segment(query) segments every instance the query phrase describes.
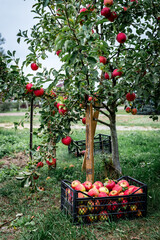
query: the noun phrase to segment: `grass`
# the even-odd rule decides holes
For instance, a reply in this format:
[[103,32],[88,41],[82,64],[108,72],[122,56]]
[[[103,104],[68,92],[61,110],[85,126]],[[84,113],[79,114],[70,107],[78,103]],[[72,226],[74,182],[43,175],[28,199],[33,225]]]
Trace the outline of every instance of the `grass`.
[[[91,226],[74,226],[69,220],[60,210],[60,181],[65,178],[71,181],[77,179],[83,182],[85,179],[85,173],[81,172],[82,158],[76,158],[68,153],[68,148],[59,142],[57,152],[57,170],[48,171],[46,164],[40,171],[41,175],[37,181],[37,185],[45,187],[45,191],[39,192],[32,192],[27,188],[22,188],[19,182],[15,178],[18,172],[17,166],[1,169],[0,178],[1,185],[0,189],[1,207],[1,224],[7,220],[12,220],[18,212],[24,215],[10,222],[8,232],[4,233],[2,239],[8,239],[14,233],[15,239],[38,240],[48,240],[52,239],[59,240],[63,239],[72,240],[98,240],[107,239],[111,240],[118,239],[126,240],[131,239],[159,240],[160,232],[160,207],[159,203],[160,195],[160,175],[159,177],[160,167],[159,161],[160,157],[160,131],[153,132],[124,131],[119,131],[118,136],[119,142],[120,158],[123,174],[131,176],[147,184],[148,186],[148,213],[147,217],[133,220],[121,220],[117,222],[108,222],[90,225]],[[0,130],[1,139],[8,138],[8,144],[13,145],[13,139],[18,142],[22,141],[25,149],[28,144],[28,131],[18,131],[16,135],[13,130]],[[106,161],[102,155],[95,155],[95,180],[103,180],[105,178],[104,163]],[[85,134],[84,130],[76,131],[72,132],[72,137],[76,140],[85,138]],[[19,151],[19,147],[15,150],[13,147],[13,151]],[[38,139],[33,140],[38,144]],[[103,131],[104,135],[109,133]],[[71,163],[75,167],[70,167]],[[51,179],[46,179],[49,175]],[[16,136],[16,140],[12,137]]]

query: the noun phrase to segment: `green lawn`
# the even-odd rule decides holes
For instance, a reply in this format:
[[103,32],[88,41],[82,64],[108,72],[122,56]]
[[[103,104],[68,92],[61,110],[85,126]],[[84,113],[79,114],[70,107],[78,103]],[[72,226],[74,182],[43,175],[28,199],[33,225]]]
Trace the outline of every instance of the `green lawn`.
[[[17,167],[12,165],[10,168],[5,167],[0,170],[0,182],[1,220],[0,224],[13,219],[18,212],[24,215],[18,219],[11,221],[7,226],[9,226],[8,230],[2,229],[2,239],[8,240],[12,235],[14,239],[39,240],[46,240],[53,239],[60,240],[64,239],[71,240],[93,240],[109,239],[113,240],[120,239],[125,240],[132,239],[159,240],[160,232],[160,207],[159,203],[160,195],[160,177],[159,179],[160,167],[159,161],[160,157],[160,131],[150,131],[146,132],[138,131],[119,131],[118,133],[121,167],[122,165],[123,175],[129,175],[147,184],[148,186],[148,213],[146,218],[141,218],[133,220],[120,220],[117,222],[107,222],[78,227],[72,224],[69,220],[60,210],[60,181],[63,179],[73,180],[78,179],[83,182],[85,179],[85,173],[81,172],[82,158],[76,158],[68,153],[68,148],[61,143],[58,144],[57,157],[57,170],[48,171],[46,164],[40,171],[41,175],[36,184],[45,188],[45,191],[39,192],[32,192],[27,188],[21,188],[20,183],[14,178],[18,173]],[[28,139],[29,135],[28,131],[19,131],[15,134],[15,130],[0,130],[0,137],[5,147],[5,141],[10,152],[8,154],[21,151],[28,148]],[[95,180],[104,180],[106,173],[104,170],[104,165],[109,159],[99,154],[95,156]],[[72,137],[76,140],[85,138],[85,130],[73,131]],[[34,138],[34,144],[37,145],[40,143],[39,139]],[[72,163],[74,167],[69,167]],[[46,179],[49,175],[51,179]],[[108,134],[108,132],[102,132]]]

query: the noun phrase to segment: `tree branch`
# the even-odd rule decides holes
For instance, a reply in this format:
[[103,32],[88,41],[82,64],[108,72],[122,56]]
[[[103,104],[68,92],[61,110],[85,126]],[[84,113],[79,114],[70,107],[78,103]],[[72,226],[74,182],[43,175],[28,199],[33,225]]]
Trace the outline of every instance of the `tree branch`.
[[109,127],[110,128],[111,127],[110,124],[107,123],[95,118],[93,118],[93,120],[101,123]]

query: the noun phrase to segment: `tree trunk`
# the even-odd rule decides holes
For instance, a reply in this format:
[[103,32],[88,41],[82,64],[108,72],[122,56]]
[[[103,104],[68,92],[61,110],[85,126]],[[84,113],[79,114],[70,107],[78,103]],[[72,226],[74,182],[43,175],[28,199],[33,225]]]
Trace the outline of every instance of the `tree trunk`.
[[112,160],[113,166],[118,173],[122,174],[121,169],[119,158],[118,142],[117,134],[116,125],[116,114],[114,113],[111,114],[110,125],[111,138],[112,152]]

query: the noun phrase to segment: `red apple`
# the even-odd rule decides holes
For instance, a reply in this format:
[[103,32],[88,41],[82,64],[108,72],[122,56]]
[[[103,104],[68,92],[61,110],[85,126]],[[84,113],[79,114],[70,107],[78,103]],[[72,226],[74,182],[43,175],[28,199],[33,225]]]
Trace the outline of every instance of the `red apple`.
[[129,107],[127,107],[126,110],[127,113],[130,113],[131,112],[131,108]]
[[136,2],[138,5],[138,0],[130,0],[130,2]]
[[122,210],[118,210],[118,214],[116,215],[117,219],[121,218],[122,217],[124,213],[123,214]]
[[126,34],[124,33],[119,33],[116,38],[118,42],[122,44],[123,43],[126,41]]
[[56,106],[58,110],[61,106],[61,108],[65,106],[65,104],[59,103],[58,102]]
[[36,71],[38,69],[38,65],[36,63],[32,63],[31,65],[31,69],[34,71]]
[[100,187],[99,190],[100,193],[103,192],[107,194],[109,194],[109,192],[108,188],[107,188],[103,186],[104,187]]
[[125,211],[127,209],[128,205],[128,201],[125,199],[123,199],[122,202],[122,207]]
[[[132,189],[132,193],[135,192],[134,194],[140,194],[143,193],[143,189],[141,188],[139,189],[139,187],[136,187]],[[136,191],[137,190],[137,191]],[[136,191],[136,192],[135,192]]]
[[99,194],[99,193],[98,189],[94,188],[93,188],[89,190],[88,195],[93,197],[97,197]]
[[107,61],[106,57],[100,56],[99,59],[100,63],[103,63],[104,65],[108,62]]
[[106,71],[104,77],[106,78],[104,79],[109,79],[109,75]]
[[117,77],[117,76],[121,77],[122,76],[122,72],[117,69],[115,69],[112,73],[112,77]]
[[104,186],[102,182],[98,181],[96,181],[93,185],[95,184],[99,186],[99,187],[103,187]]
[[32,91],[33,93],[33,89],[31,89],[33,85],[32,83],[28,83],[26,86],[27,92],[31,93]]
[[105,221],[109,219],[109,217],[107,211],[101,211],[99,214],[99,221]]
[[58,110],[59,114],[63,116],[64,115],[67,113],[67,109],[64,109],[62,108]]
[[42,88],[40,89],[34,90],[34,92],[35,96],[39,97],[43,95],[44,93],[44,89]]
[[56,166],[56,158],[50,157],[52,158],[52,162],[51,162],[48,160],[46,160],[46,162],[48,165],[49,166],[57,167]]
[[90,96],[88,97],[88,101],[92,101],[93,98]]
[[121,187],[126,188],[124,187],[129,187],[129,185],[128,181],[127,181],[123,179],[119,181],[118,182],[118,183]]
[[108,197],[108,195],[104,192],[100,192],[98,196],[99,197]]
[[60,54],[62,50],[58,50],[57,52],[56,50],[56,55],[59,56],[59,54]]
[[81,183],[81,182],[77,180],[73,180],[75,181],[72,181],[71,186],[74,190],[76,186]]
[[128,7],[123,7],[124,11],[127,11]]
[[52,90],[51,89],[50,95],[54,97],[56,97],[57,96],[55,92]]
[[106,187],[110,190],[112,190],[115,185],[115,182],[113,180],[109,180],[105,182],[104,185]]
[[62,138],[62,140],[61,140],[64,145],[70,145],[72,141],[72,138],[69,136],[64,137],[66,138]]
[[86,117],[83,117],[82,119],[82,123],[85,124],[86,124]]
[[109,196],[117,196],[118,194],[119,193],[115,190],[111,190],[113,191],[110,191]]
[[108,19],[110,22],[114,22],[114,21],[118,16],[116,12],[114,11],[115,12],[111,12],[110,17],[109,15]]
[[134,101],[136,97],[135,93],[133,93],[135,92],[131,93],[130,92],[126,94],[126,99],[129,101]]
[[87,10],[94,11],[94,6],[89,4],[86,6]]
[[89,181],[85,181],[83,184],[86,190],[89,191],[92,187],[92,183]]
[[88,11],[86,8],[82,8],[81,10],[80,8],[80,13]]
[[112,210],[112,211],[116,211],[118,208],[118,203],[115,201],[113,201],[111,206]]
[[115,184],[115,185],[112,190],[112,191],[115,190],[119,193],[118,194],[122,191],[122,187],[118,184]]
[[132,115],[136,115],[137,113],[137,109],[135,108],[134,107],[131,111]]
[[82,192],[86,190],[84,186],[82,186],[84,185],[80,183],[77,185],[76,186],[74,189],[78,191],[82,191]]
[[107,19],[110,15],[110,8],[105,7],[105,9],[104,7],[101,11],[101,15],[106,17]]
[[113,5],[113,0],[104,0],[104,4],[105,6],[109,6]]
[[43,161],[42,163],[41,161],[37,163],[37,168],[40,168],[44,166]]

